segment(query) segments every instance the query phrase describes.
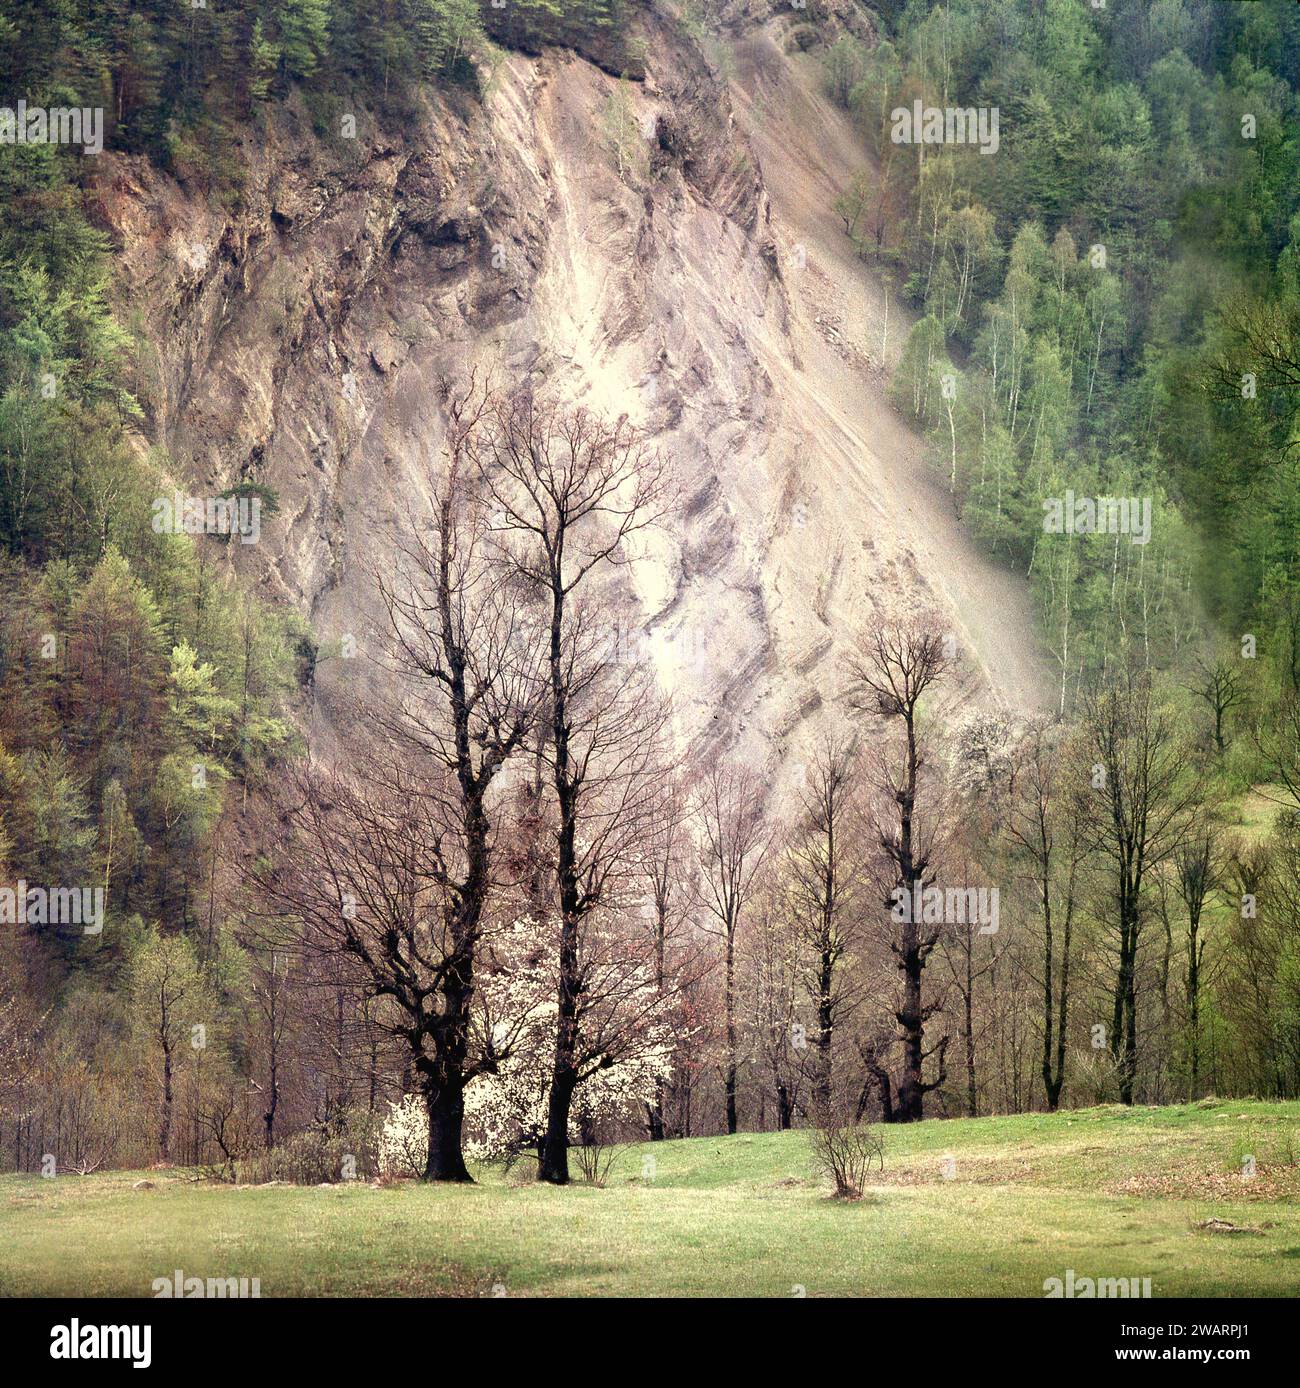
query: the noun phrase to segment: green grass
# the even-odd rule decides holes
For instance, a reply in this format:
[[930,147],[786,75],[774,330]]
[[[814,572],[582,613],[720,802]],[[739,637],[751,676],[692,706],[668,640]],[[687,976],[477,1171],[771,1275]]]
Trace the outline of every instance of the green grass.
[[[1205,1100],[1190,1106],[1128,1110],[1111,1106],[1062,1114],[945,1121],[885,1130],[885,1169],[860,1202],[836,1202],[813,1171],[804,1133],[762,1134],[640,1145],[620,1152],[606,1188],[510,1184],[490,1170],[476,1187],[366,1186],[236,1188],[194,1182],[179,1172],[148,1172],[154,1189],[133,1190],[142,1173],[0,1178],[0,1290],[8,1294],[151,1295],[151,1280],[180,1268],[187,1276],[258,1277],[264,1295],[532,1295],[806,1295],[1039,1296],[1048,1276],[1151,1277],[1153,1295],[1300,1295],[1300,1104]],[[1197,1227],[1214,1218],[1247,1232],[1208,1232]],[[1255,1156],[1255,1178],[1241,1175],[1246,1154]],[[647,1155],[656,1162],[652,1178],[642,1177]]]
[[1243,793],[1235,803],[1236,815],[1231,827],[1248,843],[1258,842],[1272,833],[1277,819],[1290,799],[1283,785],[1263,783]]

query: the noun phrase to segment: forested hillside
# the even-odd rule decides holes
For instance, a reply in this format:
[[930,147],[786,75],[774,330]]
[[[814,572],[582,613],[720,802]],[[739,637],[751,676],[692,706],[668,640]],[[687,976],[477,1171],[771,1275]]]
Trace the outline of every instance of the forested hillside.
[[[1089,673],[1125,661],[1135,645],[1155,668],[1181,667],[1208,626],[1232,641],[1249,632],[1275,671],[1246,677],[1259,698],[1274,681],[1296,690],[1298,487],[1293,458],[1300,323],[1300,144],[1296,84],[1300,77],[1300,10],[1289,4],[1001,4],[885,5],[894,35],[872,49],[846,36],[826,55],[831,91],[855,113],[876,160],[842,196],[839,209],[858,248],[921,313],[894,384],[901,407],[925,424],[962,516],[990,549],[1031,574],[1058,669],[1062,712]],[[1151,498],[1152,534],[1144,547],[1100,535],[1056,545],[1042,535],[1042,500],[1074,495]],[[1002,131],[999,148],[893,144],[890,113],[917,100],[928,106],[997,107]]]
[[[470,1160],[535,1161],[542,1180],[596,1179],[609,1141],[798,1126],[833,1135],[879,1121],[1300,1092],[1300,7],[1273,0],[983,0],[721,4],[299,0],[0,4],[4,107],[100,111],[102,148],[0,137],[0,1162],[24,1170],[183,1162],[222,1179],[340,1180],[379,1172],[464,1181]],[[801,139],[818,165],[839,259],[790,205]],[[1037,660],[1011,612],[984,610],[1028,585],[1051,666],[1048,714],[1033,705]],[[929,110],[973,117],[965,142],[923,137]],[[886,313],[844,322],[823,307],[836,296]],[[855,174],[813,157],[821,140],[850,149]],[[57,895],[99,905],[56,920]]]

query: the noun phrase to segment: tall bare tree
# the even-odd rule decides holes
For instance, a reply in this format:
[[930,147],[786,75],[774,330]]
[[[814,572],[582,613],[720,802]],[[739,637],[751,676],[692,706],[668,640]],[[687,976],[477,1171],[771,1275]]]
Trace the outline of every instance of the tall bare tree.
[[[669,988],[671,954],[683,949],[682,935],[689,916],[692,886],[689,875],[689,832],[684,798],[675,779],[668,784],[649,821],[642,868],[647,894],[644,906],[650,917],[656,987],[662,992]],[[656,1082],[655,1099],[647,1108],[647,1125],[651,1141],[664,1139],[665,1082],[661,1079]]]
[[723,943],[723,1004],[725,1040],[724,1086],[728,1134],[737,1132],[737,1080],[739,1064],[736,983],[737,941],[743,917],[754,896],[773,841],[766,814],[765,785],[753,770],[733,763],[714,762],[696,793],[696,817],[701,838],[700,899]]
[[583,1070],[578,1058],[585,924],[629,871],[662,789],[658,731],[666,718],[635,663],[621,657],[626,649],[600,595],[589,593],[603,572],[631,562],[633,540],[658,521],[672,502],[663,466],[624,417],[611,422],[588,410],[562,408],[525,391],[493,406],[488,429],[473,440],[478,474],[492,496],[499,549],[542,624],[547,686],[545,757],[549,767],[556,819],[554,873],[560,932],[555,1053],[539,1179],[567,1183],[569,1114]]
[[819,743],[806,770],[799,817],[788,840],[781,864],[781,897],[789,925],[806,947],[808,961],[804,981],[816,1015],[814,1101],[823,1107],[831,1101],[835,1030],[857,999],[856,984],[843,964],[852,944],[854,920],[863,883],[862,826],[856,795],[857,756],[854,744],[845,738],[827,737]]
[[[474,1075],[500,1057],[491,1047],[472,1054],[471,1029],[476,958],[486,909],[497,882],[491,787],[533,728],[543,688],[535,638],[513,588],[514,576],[485,542],[491,512],[470,461],[475,438],[497,397],[472,381],[464,392],[444,387],[446,430],[444,466],[431,474],[428,522],[407,534],[391,572],[375,575],[388,627],[377,639],[376,662],[388,668],[397,692],[357,705],[357,725],[379,734],[375,745],[354,747],[359,775],[308,772],[298,779],[285,807],[285,848],[297,861],[258,879],[271,907],[299,918],[301,944],[359,962],[359,982],[366,994],[394,1000],[389,1028],[407,1044],[412,1072],[428,1108],[429,1136],[426,1180],[469,1181],[462,1151],[465,1087]],[[318,885],[306,880],[303,863],[323,873]],[[411,803],[394,802],[398,788]]]
[[806,1028],[799,1018],[802,987],[806,971],[807,953],[799,939],[790,931],[787,916],[777,905],[775,892],[765,893],[756,902],[748,944],[743,956],[748,967],[743,991],[752,1003],[751,1025],[757,1056],[769,1075],[776,1106],[778,1131],[788,1130],[792,1126],[806,1077],[808,1049]]
[[1187,1034],[1189,1081],[1189,1100],[1197,1097],[1201,1063],[1201,1013],[1206,944],[1202,924],[1206,905],[1225,884],[1226,863],[1219,832],[1212,823],[1205,821],[1196,825],[1174,854],[1174,882],[1184,910],[1186,962],[1184,979],[1187,1013]]
[[1070,1004],[1072,948],[1085,848],[1081,820],[1084,804],[1076,762],[1053,729],[1041,724],[1030,729],[1021,751],[1015,794],[1005,823],[1013,859],[1037,900],[1041,947],[1040,971],[1036,980],[1041,995],[1041,1073],[1048,1109],[1057,1110],[1063,1083]]
[[[925,1025],[941,1009],[941,1000],[924,1001],[924,972],[942,933],[942,923],[925,924],[914,910],[896,911],[898,900],[912,901],[935,880],[941,828],[946,812],[942,789],[932,768],[920,721],[922,701],[955,673],[944,636],[921,620],[916,623],[882,623],[864,635],[853,663],[849,706],[884,720],[886,734],[874,745],[868,773],[876,793],[871,815],[881,860],[874,881],[885,916],[885,934],[902,980],[893,1011],[902,1057],[892,1100],[882,1092],[882,1107],[896,1122],[922,1119],[924,1096],[944,1083],[947,1035],[928,1051],[925,1047]],[[937,1077],[926,1082],[923,1067],[932,1054],[937,1058]],[[877,1060],[877,1079],[885,1073]]]
[[508,1056],[529,1018],[522,1016],[503,1023],[489,1016],[474,990],[472,967],[489,928],[480,902],[470,923],[464,860],[456,864],[452,855],[465,850],[445,812],[458,802],[445,769],[415,761],[410,750],[378,747],[356,751],[365,761],[364,775],[353,775],[336,768],[303,767],[288,779],[266,849],[266,864],[253,870],[263,916],[274,923],[274,936],[317,962],[334,965],[320,972],[324,988],[334,996],[340,1033],[351,1023],[348,993],[390,1004],[370,1009],[369,1025],[401,1044],[408,1073],[428,1111],[429,1143],[424,1180],[468,1181],[462,1149],[465,1086]]
[[1123,672],[1114,683],[1088,691],[1083,698],[1081,731],[1092,767],[1088,774],[1093,793],[1085,800],[1084,833],[1090,847],[1105,856],[1113,886],[1115,914],[1111,932],[1116,944],[1110,1051],[1117,1070],[1121,1101],[1133,1103],[1138,1065],[1138,962],[1143,920],[1143,890],[1150,872],[1173,853],[1184,839],[1197,798],[1196,778],[1190,771],[1190,752],[1173,711],[1161,704],[1147,674]]
[[476,464],[478,439],[501,402],[496,394],[472,381],[463,392],[446,389],[446,469],[435,481],[428,531],[416,529],[401,543],[394,577],[377,576],[394,648],[391,659],[404,693],[396,705],[377,709],[374,715],[398,745],[410,747],[447,773],[430,784],[447,788],[434,814],[443,827],[431,865],[445,915],[447,957],[439,973],[437,1024],[427,1032],[428,1051],[417,1066],[431,1064],[430,1153],[427,1180],[469,1180],[460,1149],[476,950],[483,916],[494,882],[490,790],[509,759],[523,747],[539,715],[543,684],[534,631],[518,599],[513,573],[487,539],[493,511]]

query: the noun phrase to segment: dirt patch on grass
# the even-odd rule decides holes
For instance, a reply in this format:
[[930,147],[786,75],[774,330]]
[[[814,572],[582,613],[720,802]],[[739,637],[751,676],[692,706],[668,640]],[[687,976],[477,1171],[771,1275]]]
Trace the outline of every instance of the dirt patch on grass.
[[1278,1201],[1300,1199],[1300,1169],[1288,1166],[1259,1164],[1253,1177],[1240,1172],[1198,1168],[1168,1169],[1133,1175],[1106,1188],[1106,1194],[1131,1195],[1152,1198],[1204,1199],[1230,1199],[1236,1201]]
[[1264,1229],[1249,1226],[1237,1225],[1230,1221],[1215,1217],[1198,1223],[1195,1227],[1200,1231],[1213,1234],[1242,1235],[1264,1235]]

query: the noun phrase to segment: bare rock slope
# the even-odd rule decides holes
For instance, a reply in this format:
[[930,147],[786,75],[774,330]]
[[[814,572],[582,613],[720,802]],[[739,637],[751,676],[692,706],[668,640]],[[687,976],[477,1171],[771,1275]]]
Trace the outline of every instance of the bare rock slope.
[[[797,750],[839,696],[848,646],[877,612],[937,608],[978,673],[986,695],[1019,710],[1042,704],[1044,677],[1024,584],[979,556],[924,457],[922,444],[885,401],[881,291],[842,236],[831,203],[866,156],[844,117],[821,96],[816,55],[797,52],[790,14],[767,17],[761,8],[722,43],[696,44],[665,11],[648,12],[646,81],[624,84],[566,51],[508,58],[483,103],[449,97],[399,136],[359,114],[357,139],[321,137],[292,109],[246,140],[246,189],[239,209],[226,212],[136,159],[109,159],[95,194],[120,247],[121,292],[164,348],[142,383],[152,439],[170,450],[179,483],[211,489],[250,479],[273,487],[281,503],[258,545],[224,551],[270,594],[303,607],[324,639],[368,631],[374,579],[404,528],[420,521],[443,435],[438,382],[477,367],[505,380],[533,379],[570,400],[634,419],[671,462],[685,500],[634,573],[638,619],[676,709],[682,740],[781,755]],[[328,738],[333,692],[348,685],[356,666],[322,665],[316,731]],[[612,139],[610,112],[625,104],[632,139]],[[905,326],[891,304],[890,356]]]

